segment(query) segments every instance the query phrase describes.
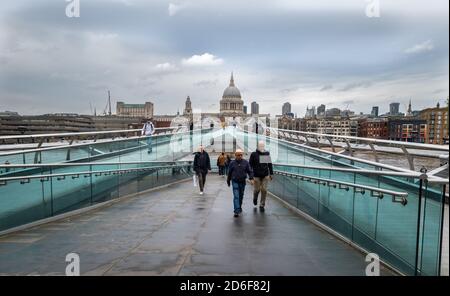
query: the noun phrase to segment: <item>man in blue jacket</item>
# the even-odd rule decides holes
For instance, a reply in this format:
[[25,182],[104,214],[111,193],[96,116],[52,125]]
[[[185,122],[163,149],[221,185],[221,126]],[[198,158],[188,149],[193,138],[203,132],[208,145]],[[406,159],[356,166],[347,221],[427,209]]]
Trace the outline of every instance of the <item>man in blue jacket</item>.
[[235,159],[230,163],[229,168],[227,182],[228,186],[232,185],[233,193],[234,217],[239,217],[239,214],[242,213],[242,205],[246,183],[247,174],[249,178],[252,185],[253,185],[253,173],[248,161],[243,158],[243,151],[239,149],[235,151]]

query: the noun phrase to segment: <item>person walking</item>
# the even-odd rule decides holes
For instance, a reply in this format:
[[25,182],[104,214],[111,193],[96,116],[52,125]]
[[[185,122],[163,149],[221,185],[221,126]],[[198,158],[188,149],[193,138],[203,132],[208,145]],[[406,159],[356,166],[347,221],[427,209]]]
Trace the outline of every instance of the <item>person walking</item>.
[[155,132],[155,128],[153,123],[152,123],[151,119],[148,119],[144,124],[143,129],[142,127],[141,135],[145,136],[147,137],[147,141],[148,153],[151,153],[152,151],[152,136]]
[[254,174],[254,185],[253,202],[255,206],[257,206],[259,193],[261,192],[260,206],[259,207],[262,212],[265,210],[265,206],[267,193],[267,187],[269,180],[271,181],[273,177],[273,167],[269,152],[265,150],[265,145],[264,141],[259,141],[258,144],[257,150],[251,154],[249,162]]
[[229,166],[232,160],[229,154],[226,154],[225,170],[225,175],[228,176]]
[[242,206],[247,176],[248,176],[252,185],[253,185],[253,173],[250,166],[248,161],[243,158],[243,150],[237,149],[235,153],[235,159],[230,163],[227,181],[228,186],[232,185],[233,195],[234,217],[238,217],[242,212]]
[[219,176],[224,176],[225,170],[225,165],[227,160],[225,154],[222,152],[219,156],[217,160],[217,164],[219,171]]
[[204,148],[201,144],[198,149],[198,152],[195,153],[193,165],[194,172],[196,173],[198,180],[200,191],[200,195],[203,195],[206,181],[206,176],[209,171],[211,171],[210,158],[208,154],[204,149]]

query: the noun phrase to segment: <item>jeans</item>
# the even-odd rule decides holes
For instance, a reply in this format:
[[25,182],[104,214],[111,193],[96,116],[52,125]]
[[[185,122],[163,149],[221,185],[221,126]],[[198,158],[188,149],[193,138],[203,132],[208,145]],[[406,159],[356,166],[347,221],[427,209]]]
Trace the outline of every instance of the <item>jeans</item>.
[[243,183],[234,181],[232,181],[233,197],[234,195],[233,201],[234,209],[234,213],[238,214],[242,212],[242,206],[244,194],[245,187],[246,185],[245,180]]
[[152,152],[152,136],[147,136],[147,140],[148,152]]

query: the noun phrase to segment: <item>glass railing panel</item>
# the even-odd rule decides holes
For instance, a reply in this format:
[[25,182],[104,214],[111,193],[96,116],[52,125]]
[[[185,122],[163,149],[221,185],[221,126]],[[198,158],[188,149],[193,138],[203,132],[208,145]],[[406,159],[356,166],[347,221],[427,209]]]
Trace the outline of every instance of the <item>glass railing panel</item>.
[[168,169],[165,168],[161,168],[157,170],[157,186],[161,186],[164,185],[168,183],[169,176],[167,175],[169,174]]
[[444,186],[442,185],[428,183],[424,190],[422,202],[421,231],[420,243],[419,251],[420,249],[419,264],[419,273],[423,275],[435,275],[440,273],[440,257],[442,228],[443,214],[445,195]]
[[[0,167],[0,177],[8,177],[13,176],[17,173],[21,172],[27,169],[28,168],[14,167]],[[0,164],[1,165],[3,165],[4,164]]]
[[139,139],[128,139],[130,140],[120,141],[116,142],[114,147],[111,152],[114,154],[112,154],[114,161],[122,162],[129,161],[136,161],[140,158],[139,155]]
[[[67,212],[88,206],[92,203],[91,184],[91,176],[88,172],[90,170],[89,166],[76,166],[78,167],[61,168],[52,170],[52,174],[65,174],[69,172],[74,175],[59,175],[51,177],[53,204],[53,215],[55,215]],[[87,173],[81,174],[78,172],[87,172]]]
[[[379,200],[376,196],[372,196],[372,193],[368,190],[356,190],[354,201],[354,218],[353,225],[355,229],[355,240],[376,240],[376,229]],[[342,172],[338,178],[339,180],[357,184],[371,186],[377,188],[381,188],[378,180],[378,176],[367,176],[359,174],[351,174]]]
[[95,173],[91,175],[92,181],[92,199],[93,203],[97,203],[102,202],[113,199],[119,197],[119,175],[116,171],[119,169],[120,165],[115,164],[105,165],[96,165],[95,164],[91,165],[91,171],[104,171],[101,173]]
[[43,150],[38,152],[34,152],[27,153],[27,163],[53,163],[71,161],[82,159],[86,159],[90,157],[90,151],[88,146],[83,146],[79,147],[75,146],[70,148],[66,147],[67,148],[63,148],[48,150]]
[[[8,154],[9,152],[8,153],[7,151],[1,154],[0,155],[0,164],[8,164],[6,163],[15,164],[24,164],[26,161],[25,154],[23,153],[12,154]],[[2,170],[3,169],[0,169],[0,175]]]
[[5,151],[7,152],[2,153],[2,156],[0,153],[0,164],[22,164],[26,163],[26,160],[25,153],[10,154],[8,154],[12,152]]
[[[284,200],[295,207],[299,206],[298,205],[298,180],[295,178],[285,176],[281,176],[282,180],[283,184],[283,194]],[[294,168],[290,167],[286,167],[286,171],[297,174],[299,172]],[[277,178],[280,177],[280,176],[277,176]]]
[[158,182],[159,180],[159,186],[165,185],[172,182],[172,168],[164,168],[160,170],[159,171],[159,177]]
[[190,143],[189,134],[174,134],[170,139],[169,149],[172,151],[173,159],[175,160],[179,159],[183,157],[187,154],[190,154],[191,150],[190,149]]
[[[298,203],[302,206],[304,211],[313,217],[318,218],[319,208],[320,186],[317,181],[313,180],[307,180],[309,179],[302,180],[300,179],[299,187],[298,192],[299,199]],[[305,168],[300,170],[300,174],[315,177],[319,177],[320,172],[318,170],[308,169]]]
[[119,189],[119,197],[136,194],[138,191],[138,185],[137,164],[132,163],[134,164],[120,164],[119,167],[119,171],[120,169],[118,176],[119,186],[118,191]]
[[28,179],[9,181],[0,187],[0,231],[49,217],[52,213],[51,183],[49,178]]
[[233,129],[225,129],[224,134],[223,141],[225,141],[225,151],[234,151],[233,138],[233,132],[235,132],[235,130]]
[[[25,154],[24,152],[25,162],[26,164],[30,164],[39,163],[39,161],[40,157],[39,152],[26,152]],[[64,158],[66,154],[66,153],[63,152],[65,151],[59,151],[59,157],[62,159],[66,159]]]
[[[353,188],[346,186],[340,186],[335,183],[331,183],[327,181],[319,181],[319,192],[320,196],[319,213],[318,217],[321,222],[327,225],[343,235],[347,237],[351,237],[352,231],[354,195]],[[342,173],[343,172],[329,171],[324,170],[320,172],[320,178],[328,180],[335,180],[341,177]]]
[[141,164],[140,167],[144,169],[138,173],[138,191],[141,192],[148,190],[154,187],[156,187],[157,182],[156,177],[156,169],[151,169],[149,164]]
[[180,172],[179,179],[181,180],[187,178],[191,178],[193,174],[193,171],[191,163],[180,168]]
[[[291,204],[294,204],[291,197],[295,195],[295,187],[297,183],[297,194],[298,198],[297,207],[350,239],[360,246],[369,251],[377,254],[385,261],[406,274],[414,274],[416,263],[416,250],[419,254],[419,273],[426,275],[436,275],[439,269],[440,231],[440,224],[442,220],[442,194],[439,187],[424,189],[421,211],[421,226],[418,232],[418,227],[420,180],[413,177],[390,176],[365,173],[358,173],[275,165],[274,169],[282,172],[293,173],[306,176],[302,179],[291,176],[284,176],[276,175],[274,180],[270,185],[270,191]],[[333,181],[349,183],[349,184],[333,184]],[[421,245],[417,248],[417,233]],[[307,177],[320,177],[315,181]],[[392,193],[380,192],[389,189]],[[332,180],[327,184],[322,180]]]
[[[126,195],[135,194],[143,190],[190,177],[192,173],[190,162],[186,166],[155,169],[145,171],[137,169],[150,166],[172,165],[172,162],[162,163],[142,163],[102,164],[94,162],[90,165],[39,167],[4,168],[1,177],[15,177],[33,175],[53,175],[43,179],[41,183],[39,179],[27,179],[16,181],[1,182],[0,191],[2,198],[0,204],[1,208],[0,213],[1,228],[4,229],[41,219]],[[170,135],[165,135],[159,144],[166,145],[165,149],[161,148],[160,154],[171,161],[174,157],[169,146]],[[135,139],[129,139],[129,143],[115,144],[110,151],[137,147],[138,157],[141,143]],[[112,162],[119,160],[135,160],[124,155],[117,155],[102,159],[103,161]],[[56,159],[67,155],[67,149],[57,149]],[[196,132],[197,140],[208,133]],[[109,143],[99,143],[105,148]],[[190,146],[190,138],[185,146]]]
[[175,166],[173,166],[170,170],[172,182],[177,181],[178,181],[183,177],[188,177],[182,172],[183,167]]
[[[170,146],[171,134],[152,136],[152,146],[154,153],[146,154],[148,146],[146,137],[132,138],[133,139],[116,138],[115,140],[101,141],[94,143],[82,145],[84,143],[76,143],[70,147],[66,146],[59,148],[47,150],[45,149],[35,152],[26,152],[0,156],[2,163],[6,162],[18,164],[50,163],[73,161],[78,161],[82,160],[86,162],[102,160],[106,159],[120,161],[154,160],[159,159],[170,160],[174,160],[173,152]],[[210,137],[211,133],[203,134],[200,132],[194,132],[193,139],[197,146],[202,142],[202,138],[206,137]],[[187,134],[189,139],[189,133],[185,133]]]
[[407,193],[407,204],[404,205],[399,202],[393,202],[393,196],[384,193],[383,198],[378,199],[376,222],[376,227],[373,242],[369,245],[371,250],[376,250],[380,256],[390,263],[397,267],[402,271],[408,274],[412,274],[414,269],[415,263],[417,235],[418,212],[419,186],[414,187],[408,185],[405,178],[396,177],[395,179],[389,178],[380,178],[379,188],[395,191]]
[[274,180],[273,178],[272,182],[269,182],[269,191],[280,198],[284,198],[283,197],[284,190],[283,192],[284,184],[284,179],[279,175],[275,175]]

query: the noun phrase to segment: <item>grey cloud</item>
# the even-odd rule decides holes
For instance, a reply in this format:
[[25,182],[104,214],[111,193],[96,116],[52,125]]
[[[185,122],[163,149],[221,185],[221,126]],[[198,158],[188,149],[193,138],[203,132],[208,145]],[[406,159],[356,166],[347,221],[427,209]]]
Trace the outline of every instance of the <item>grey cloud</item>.
[[417,44],[411,47],[406,49],[405,52],[407,54],[417,54],[426,52],[431,51],[434,49],[434,45],[432,41],[431,40],[427,40],[427,41]]
[[299,88],[297,87],[293,87],[289,88],[286,88],[281,90],[281,92],[285,94],[297,91]]
[[325,85],[320,89],[321,92],[333,89],[333,85],[329,84]]
[[432,92],[434,94],[438,94],[442,93],[446,91],[446,89],[437,89]]
[[350,99],[351,100],[346,100],[342,101],[342,104],[345,105],[352,105],[356,102],[355,101]]
[[347,85],[340,89],[339,90],[339,91],[344,92],[359,88],[367,88],[371,86],[372,84],[372,82],[366,81],[364,82],[359,82],[347,84]]
[[[239,68],[237,84],[246,98],[268,98],[267,104],[261,104],[261,110],[278,110],[280,93],[287,98],[328,102],[330,94],[337,100],[345,100],[346,91],[355,90],[351,97],[362,105],[367,103],[359,98],[386,97],[391,93],[414,97],[425,102],[437,88],[448,92],[448,17],[424,17],[421,12],[422,3],[408,4],[408,9],[417,13],[413,19],[386,12],[379,20],[370,20],[363,15],[364,11],[337,9],[336,1],[318,1],[330,8],[326,11],[288,8],[306,4],[296,1],[283,1],[284,9],[278,9],[278,2],[244,1],[231,0],[226,2],[203,0],[196,1],[171,18],[168,14],[168,1],[164,0],[96,0],[82,1],[81,19],[70,19],[64,16],[65,1],[43,0],[6,1],[0,5],[0,105],[22,112],[28,112],[29,102],[39,102],[36,110],[70,110],[82,113],[91,98],[98,106],[104,104],[106,88],[112,89],[115,97],[137,101],[153,95],[158,112],[174,113],[173,105],[182,104],[186,93],[190,93],[200,107],[206,108],[216,103],[227,84],[230,70]],[[174,61],[207,52],[224,59],[227,62],[210,71],[170,67]],[[423,40],[433,40],[433,54],[404,54],[404,50]],[[309,5],[321,5],[314,0]],[[414,86],[422,84],[421,90]],[[269,84],[268,77],[274,77]],[[384,85],[392,87],[385,90]]]
[[217,87],[219,82],[219,80],[217,79],[213,80],[202,80],[194,83],[194,86],[202,88],[208,88]]

